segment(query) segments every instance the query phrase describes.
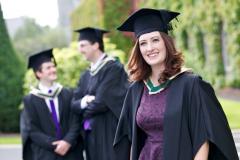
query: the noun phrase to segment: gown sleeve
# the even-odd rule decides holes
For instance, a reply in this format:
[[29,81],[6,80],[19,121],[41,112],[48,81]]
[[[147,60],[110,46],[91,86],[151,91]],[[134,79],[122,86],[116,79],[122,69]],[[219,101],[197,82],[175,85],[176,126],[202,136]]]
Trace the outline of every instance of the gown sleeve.
[[32,154],[31,145],[31,141],[29,135],[30,126],[29,122],[29,118],[27,116],[25,108],[21,111],[20,120],[20,130],[22,141],[22,158],[25,160],[32,160]]
[[122,111],[120,115],[120,117],[116,131],[115,136],[114,142],[114,146],[116,146],[122,139],[126,139],[127,141],[131,142],[132,137],[131,120],[131,113],[130,108],[132,105],[131,101],[132,97],[131,92],[129,89],[125,98]]
[[78,83],[78,85],[76,89],[74,90],[73,94],[73,98],[71,103],[71,107],[74,113],[75,112],[79,114],[82,114],[84,110],[84,109],[81,108],[81,101],[82,99],[85,95],[87,84],[87,83],[89,80],[89,75],[87,71],[81,76],[81,77]]
[[109,110],[111,110],[117,118],[119,118],[122,107],[123,102],[127,89],[128,86],[127,75],[124,69],[121,65],[114,62],[114,63],[109,65],[106,70],[104,74],[104,78],[103,79],[99,85],[97,90],[96,91],[95,100],[94,100],[90,103],[88,105],[85,110],[85,117],[90,117],[95,115],[96,114],[100,114]]
[[215,159],[222,160],[238,160],[238,156],[229,125],[228,124],[227,119],[221,106],[217,99],[214,91],[210,84],[204,81],[200,77],[196,77],[194,80],[188,113],[189,117],[189,122],[188,120],[189,126],[190,136],[192,141],[193,151],[193,155],[195,156],[201,146],[205,141],[209,141],[210,148],[209,149],[209,159],[211,160]]
[[132,97],[131,92],[129,89],[128,91],[124,101],[123,108],[121,112],[120,117],[116,131],[113,145],[114,147],[115,152],[118,153],[119,157],[118,156],[119,160],[121,160],[126,159],[124,160],[129,160],[130,156],[131,147],[132,137],[132,131],[131,127],[132,121],[131,115],[132,113],[130,108],[132,105]]

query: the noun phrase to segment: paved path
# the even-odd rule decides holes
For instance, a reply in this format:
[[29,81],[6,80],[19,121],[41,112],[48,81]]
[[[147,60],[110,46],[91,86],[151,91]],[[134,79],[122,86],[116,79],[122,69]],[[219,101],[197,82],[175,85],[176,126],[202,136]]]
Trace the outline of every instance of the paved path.
[[233,135],[236,146],[238,153],[239,158],[240,156],[240,130],[235,130],[231,133],[233,133]]
[[[21,157],[22,157],[21,150],[21,145],[0,145],[0,159],[3,160],[22,160]],[[234,140],[237,148],[239,157],[240,157],[240,130],[234,130],[233,133]]]
[[22,160],[21,157],[22,157],[21,154],[21,145],[0,145],[0,159],[3,160]]

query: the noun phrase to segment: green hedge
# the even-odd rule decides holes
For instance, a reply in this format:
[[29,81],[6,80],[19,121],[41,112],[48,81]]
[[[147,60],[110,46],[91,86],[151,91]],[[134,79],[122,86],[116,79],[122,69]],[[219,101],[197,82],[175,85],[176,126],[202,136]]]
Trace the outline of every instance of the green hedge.
[[[103,27],[103,22],[102,15],[100,7],[101,7],[99,2],[96,3],[96,0],[81,0],[80,4],[71,14],[71,24],[72,30],[74,30],[80,28],[91,26],[98,27]],[[78,34],[76,33],[74,33],[72,39],[74,41],[78,40],[77,39]]]
[[1,43],[0,52],[0,106],[0,132],[15,132],[19,130],[19,113],[18,106],[21,101],[22,96],[22,92],[23,74],[24,73],[23,66],[19,58],[16,54],[11,44],[6,28],[1,9],[1,5],[0,7],[0,45]]
[[110,0],[112,1],[106,0],[104,0],[103,18],[104,22],[105,23],[103,23],[106,28],[111,29],[110,38],[112,42],[116,44],[119,49],[123,50],[126,54],[125,58],[125,62],[127,61],[129,54],[133,45],[133,42],[131,38],[132,37],[126,36],[122,33],[116,30],[116,29],[128,16],[129,15],[132,8],[132,1],[126,0],[120,1]]

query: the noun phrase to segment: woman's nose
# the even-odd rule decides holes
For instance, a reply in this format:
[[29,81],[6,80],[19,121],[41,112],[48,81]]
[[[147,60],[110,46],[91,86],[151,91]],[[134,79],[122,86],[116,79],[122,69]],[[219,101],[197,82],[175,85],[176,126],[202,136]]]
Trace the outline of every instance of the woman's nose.
[[148,43],[146,49],[148,50],[146,51],[150,51],[154,48],[153,47],[151,43]]

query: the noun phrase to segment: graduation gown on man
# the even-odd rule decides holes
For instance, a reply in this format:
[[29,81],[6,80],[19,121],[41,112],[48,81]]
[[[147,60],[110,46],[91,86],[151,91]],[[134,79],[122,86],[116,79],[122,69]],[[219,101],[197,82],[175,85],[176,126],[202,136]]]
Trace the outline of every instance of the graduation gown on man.
[[[115,160],[119,155],[116,154],[113,149],[113,142],[118,121],[121,111],[125,95],[127,91],[128,86],[127,75],[122,64],[116,60],[106,56],[103,61],[107,62],[98,69],[98,73],[94,73],[89,70],[82,74],[78,86],[74,95],[74,99],[72,103],[72,109],[79,114],[84,116],[84,118],[90,120],[91,124],[91,131],[85,131],[86,140],[87,156],[87,160]],[[95,100],[88,104],[88,105],[85,109],[81,109],[81,99],[86,95],[91,95],[95,96]],[[105,59],[108,58],[109,60]]]
[[80,135],[80,129],[79,125],[80,121],[79,117],[75,116],[71,110],[70,106],[72,98],[72,91],[67,89],[63,88],[58,96],[59,107],[60,121],[61,131],[63,139],[72,145],[70,149],[65,156],[60,156],[54,152],[55,146],[52,145],[52,142],[58,140],[56,137],[56,132],[55,128],[54,123],[51,117],[51,114],[44,99],[32,94],[27,95],[23,100],[24,104],[24,109],[21,115],[21,132],[23,143],[23,159],[26,160],[76,160],[83,160],[82,150],[83,146],[82,139]]
[[32,154],[31,145],[29,145],[30,143],[29,132],[30,128],[29,119],[27,116],[27,114],[25,110],[24,109],[21,111],[20,118],[20,131],[22,143],[22,147],[23,147],[22,151],[23,151],[22,153],[23,157],[22,155],[23,160],[31,160],[33,155]]
[[[207,140],[210,142],[209,160],[238,160],[238,157],[236,149],[230,129],[224,113],[219,103],[211,86],[200,78],[200,77],[190,73],[182,73],[172,80],[168,87],[169,87],[169,92],[167,96],[166,109],[164,119],[164,124],[163,135],[164,139],[163,150],[163,160],[192,160],[203,143]],[[134,82],[128,90],[118,125],[114,142],[115,151],[122,152],[122,156],[118,159],[125,160],[129,159],[131,145],[131,160],[137,160],[146,138],[145,133],[137,126],[135,118],[137,109],[139,105],[143,89],[144,82]]]

